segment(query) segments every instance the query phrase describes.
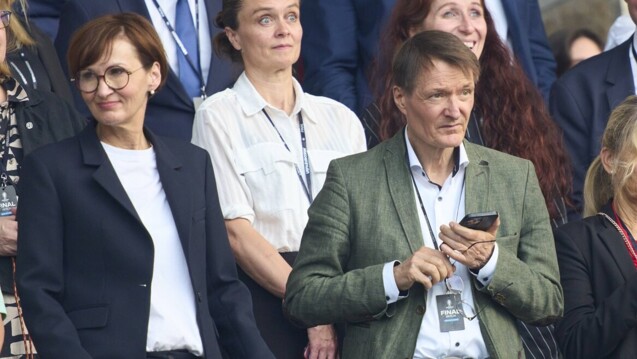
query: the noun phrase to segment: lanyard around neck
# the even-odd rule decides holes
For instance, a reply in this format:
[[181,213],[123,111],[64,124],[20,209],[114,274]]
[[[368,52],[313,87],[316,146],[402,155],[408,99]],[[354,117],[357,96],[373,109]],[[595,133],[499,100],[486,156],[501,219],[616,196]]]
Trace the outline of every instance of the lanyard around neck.
[[[205,90],[206,85],[201,71],[189,54],[182,41],[164,12],[159,3],[158,0],[152,0],[166,26],[170,32],[175,42],[187,61],[189,65],[198,76],[200,83],[200,87],[201,97],[205,99],[207,97]],[[199,5],[198,7],[199,0],[195,0],[195,26],[197,43],[197,47],[200,51],[199,40]]]
[[[411,168],[408,154],[406,154],[406,159],[409,172],[419,201],[420,207],[426,222],[430,236],[432,240],[435,249],[439,251],[439,247],[437,243],[437,240],[434,234],[429,218],[425,209],[423,201]],[[458,220],[458,214],[460,205],[464,191],[464,180],[463,178],[462,188],[458,202],[456,210],[456,220]]]
[[[298,116],[301,139],[303,163],[305,176],[306,180],[304,181],[300,170],[295,161],[294,166],[299,180],[302,186],[310,204],[313,202],[311,179],[311,173],[305,132],[303,120],[300,110]],[[292,153],[290,148],[274,123],[264,108],[262,111],[278,135],[288,152]]]

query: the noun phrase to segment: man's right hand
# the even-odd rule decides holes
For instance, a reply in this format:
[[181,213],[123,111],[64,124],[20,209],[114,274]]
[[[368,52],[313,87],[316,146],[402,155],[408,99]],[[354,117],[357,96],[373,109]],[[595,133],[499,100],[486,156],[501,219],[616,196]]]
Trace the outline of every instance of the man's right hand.
[[17,244],[18,224],[15,215],[0,217],[0,256],[15,256],[17,252]]
[[394,277],[399,290],[404,291],[410,289],[415,282],[422,283],[428,290],[435,284],[453,275],[455,268],[450,262],[446,255],[439,251],[423,246],[405,261],[393,268]]

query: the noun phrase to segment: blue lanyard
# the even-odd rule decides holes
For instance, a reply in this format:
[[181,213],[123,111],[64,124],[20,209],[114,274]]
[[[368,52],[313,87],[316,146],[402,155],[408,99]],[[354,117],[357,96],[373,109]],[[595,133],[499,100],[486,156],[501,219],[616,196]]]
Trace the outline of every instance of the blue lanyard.
[[[306,137],[305,132],[303,120],[301,112],[299,112],[298,119],[300,130],[303,162],[306,181],[303,181],[303,177],[299,168],[295,161],[294,166],[299,180],[304,190],[310,204],[313,202],[312,190],[311,185],[311,172],[309,162],[309,157],[307,149]],[[265,115],[283,143],[288,152],[293,153],[289,147],[281,134],[264,108],[262,111]]]
[[[199,76],[201,97],[204,99],[207,97],[205,90],[206,85],[204,80],[203,75],[198,66],[196,66],[194,61],[193,61],[183,43],[171,23],[168,19],[160,5],[157,0],[153,0],[154,4],[176,43],[183,54],[189,65],[198,76]],[[199,1],[195,0],[195,17],[196,23],[195,28],[197,32],[197,47],[200,53],[199,38],[199,9],[198,5]]]

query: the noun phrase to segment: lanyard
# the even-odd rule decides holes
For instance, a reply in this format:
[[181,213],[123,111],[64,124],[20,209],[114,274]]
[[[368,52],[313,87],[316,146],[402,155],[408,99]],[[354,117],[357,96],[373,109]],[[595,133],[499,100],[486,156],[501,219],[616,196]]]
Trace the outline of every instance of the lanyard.
[[615,220],[619,228],[624,235],[626,245],[632,260],[635,266],[637,267],[637,254],[635,253],[637,245],[633,236],[627,228],[624,223],[618,215],[617,210],[616,212],[614,201],[612,207],[613,213],[615,217]]
[[[164,12],[157,0],[153,0],[153,2],[156,7],[166,26],[170,32],[177,45],[181,51],[189,65],[198,76],[199,78],[201,96],[204,100],[207,96],[205,92],[205,82],[203,78],[203,74],[190,56],[182,41]],[[199,5],[198,7],[199,0],[195,0],[195,18],[196,24],[195,26],[197,42],[197,48],[200,49],[199,42]]]
[[10,132],[11,120],[11,116],[9,113],[6,123],[5,135],[4,140],[5,142],[4,147],[4,151],[1,159],[0,160],[0,185],[3,190],[9,184],[13,184],[13,182],[8,174],[7,167],[8,162],[10,155],[9,156],[10,144]]
[[[439,251],[439,247],[426,211],[424,205],[423,201],[411,169],[410,167],[408,155],[406,156],[408,168],[417,196],[423,214],[433,243],[435,249]],[[456,221],[459,210],[460,204],[464,190],[464,180],[463,178],[462,190],[458,202],[456,212]]]
[[[299,180],[304,190],[310,204],[313,202],[312,190],[311,185],[311,172],[309,162],[309,157],[307,149],[306,137],[305,132],[303,119],[300,111],[298,117],[301,138],[302,152],[303,162],[306,181],[303,181],[303,177],[299,168],[295,161],[294,166]],[[293,153],[279,131],[264,108],[262,111],[265,115],[283,143],[286,149],[291,153]]]

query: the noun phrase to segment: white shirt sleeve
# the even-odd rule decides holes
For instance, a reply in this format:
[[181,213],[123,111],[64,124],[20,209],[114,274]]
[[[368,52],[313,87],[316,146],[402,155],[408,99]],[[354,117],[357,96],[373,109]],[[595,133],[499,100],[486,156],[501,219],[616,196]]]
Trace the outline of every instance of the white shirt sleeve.
[[[250,190],[244,178],[240,175],[235,157],[236,152],[233,143],[233,139],[240,138],[239,134],[234,134],[231,128],[221,117],[234,113],[230,111],[224,111],[224,101],[209,102],[215,98],[209,98],[196,112],[193,127],[192,143],[207,150],[210,155],[213,166],[219,199],[224,218],[229,219],[244,218],[252,223],[255,217]],[[231,116],[233,121],[239,121],[242,119]]]
[[385,296],[387,304],[391,304],[395,302],[408,296],[408,291],[405,295],[401,295],[399,288],[397,286],[393,272],[393,268],[401,262],[393,261],[385,264],[383,268],[383,283],[385,291]]

